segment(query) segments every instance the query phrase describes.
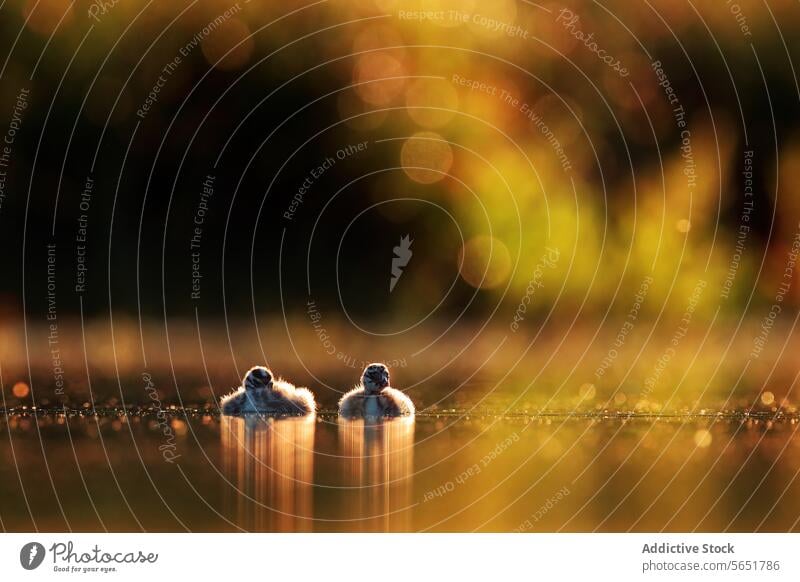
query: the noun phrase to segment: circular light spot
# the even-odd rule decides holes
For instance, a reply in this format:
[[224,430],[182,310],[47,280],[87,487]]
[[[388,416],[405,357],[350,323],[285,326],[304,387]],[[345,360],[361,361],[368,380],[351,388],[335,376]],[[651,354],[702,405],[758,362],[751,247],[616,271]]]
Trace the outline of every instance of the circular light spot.
[[458,95],[453,85],[442,79],[418,79],[411,83],[406,92],[406,102],[409,116],[418,124],[424,127],[431,128],[441,127],[452,119],[458,106]]
[[768,406],[772,405],[775,400],[774,394],[769,391],[765,391],[761,394],[760,399],[763,405]]
[[186,434],[188,429],[186,423],[179,419],[173,419],[171,425],[174,432],[177,436],[182,436]]
[[49,36],[55,31],[58,26],[62,31],[66,24],[70,22],[73,17],[72,2],[69,0],[27,0],[23,6],[22,12],[27,22],[27,26],[36,33],[43,36]]
[[596,394],[596,389],[594,385],[590,383],[586,383],[581,385],[579,389],[579,395],[582,400],[590,400],[594,398]]
[[453,154],[450,145],[437,134],[432,132],[420,132],[405,141],[401,151],[401,165],[408,176],[414,181],[425,184],[429,184],[442,180],[451,167],[453,160]]
[[13,395],[17,398],[24,398],[28,396],[30,392],[29,386],[23,382],[18,382],[13,385],[12,391]]
[[691,224],[689,220],[685,219],[677,220],[676,226],[677,230],[682,233],[688,233],[691,228]]
[[618,392],[614,397],[614,401],[617,406],[620,406],[626,402],[627,398],[626,394],[623,392]]
[[712,442],[712,436],[710,432],[706,429],[697,430],[694,436],[694,440],[697,446],[701,448],[705,448],[709,447]]
[[254,48],[254,44],[249,27],[241,20],[234,18],[230,18],[216,28],[207,36],[201,42],[202,51],[209,64],[218,69],[227,71],[239,69],[249,60]]
[[460,275],[468,284],[476,288],[487,289],[495,288],[507,280],[511,269],[511,258],[506,245],[496,238],[484,235],[480,235],[469,240],[462,248],[459,253]]
[[405,71],[401,62],[386,53],[368,53],[359,58],[354,71],[354,81],[357,85],[356,90],[363,100],[374,105],[386,105],[401,91],[405,83]]

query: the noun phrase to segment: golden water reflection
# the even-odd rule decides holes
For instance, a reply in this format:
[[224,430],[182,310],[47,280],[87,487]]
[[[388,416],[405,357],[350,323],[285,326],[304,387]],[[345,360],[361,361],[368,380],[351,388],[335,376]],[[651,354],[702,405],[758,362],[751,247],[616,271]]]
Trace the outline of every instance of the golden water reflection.
[[339,419],[338,424],[342,485],[341,505],[348,518],[348,529],[358,531],[412,531],[412,507],[413,476],[414,418],[399,418],[375,422]]
[[[689,531],[772,532],[798,531],[800,523],[800,425],[795,417],[780,421],[726,417],[683,419],[584,419],[475,417],[458,419],[417,416],[413,426],[399,421],[371,427],[360,422],[341,423],[334,417],[280,420],[270,423],[205,415],[177,417],[175,464],[163,458],[164,436],[156,416],[36,416],[29,414],[0,417],[0,514],[5,531],[157,531],[312,530],[322,532],[385,530],[481,532]],[[49,471],[54,483],[41,480]]]
[[222,417],[221,424],[223,469],[230,486],[226,486],[225,505],[232,519],[240,528],[250,531],[313,531],[313,454],[316,419],[312,417],[276,419]]

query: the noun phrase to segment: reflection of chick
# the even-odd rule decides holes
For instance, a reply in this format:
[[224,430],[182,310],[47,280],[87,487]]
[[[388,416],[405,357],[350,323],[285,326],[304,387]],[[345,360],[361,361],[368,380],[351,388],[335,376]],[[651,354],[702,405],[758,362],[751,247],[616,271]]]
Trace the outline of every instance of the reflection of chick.
[[243,386],[221,399],[221,410],[224,415],[237,415],[257,413],[299,415],[308,414],[315,411],[316,407],[313,395],[307,388],[297,388],[291,383],[281,380],[274,380],[270,370],[262,366],[257,366],[248,371],[243,381]]
[[344,395],[339,402],[339,414],[344,417],[351,418],[372,418],[406,416],[412,416],[415,412],[415,408],[411,400],[400,391],[389,387],[389,372],[385,365],[378,363],[369,365],[363,372],[362,383]]

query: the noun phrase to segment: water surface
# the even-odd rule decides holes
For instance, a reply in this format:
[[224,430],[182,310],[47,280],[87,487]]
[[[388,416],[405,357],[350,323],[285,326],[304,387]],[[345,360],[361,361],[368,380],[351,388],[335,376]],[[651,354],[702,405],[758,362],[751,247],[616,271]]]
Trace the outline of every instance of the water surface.
[[346,422],[325,414],[313,418],[261,419],[224,418],[199,410],[161,413],[107,411],[102,414],[16,414],[0,417],[0,517],[4,530],[79,531],[603,531],[797,531],[800,514],[800,449],[796,418],[737,414],[693,416],[571,415],[475,415],[456,412],[376,423]]

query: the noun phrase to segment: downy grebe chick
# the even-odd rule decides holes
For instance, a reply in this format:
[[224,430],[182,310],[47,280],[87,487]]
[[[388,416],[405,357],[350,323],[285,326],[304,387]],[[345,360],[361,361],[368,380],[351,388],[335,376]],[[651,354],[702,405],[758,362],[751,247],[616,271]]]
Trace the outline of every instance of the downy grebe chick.
[[297,388],[292,384],[280,379],[274,379],[270,370],[262,366],[256,366],[249,370],[243,379],[242,386],[221,399],[221,410],[224,415],[238,415],[258,413],[269,414],[304,415],[316,411],[316,404],[313,394],[306,388]]
[[345,394],[339,401],[339,415],[348,418],[375,418],[405,416],[411,416],[415,414],[415,408],[412,402],[404,393],[389,386],[389,371],[385,365],[378,363],[372,363],[364,371],[361,384]]

